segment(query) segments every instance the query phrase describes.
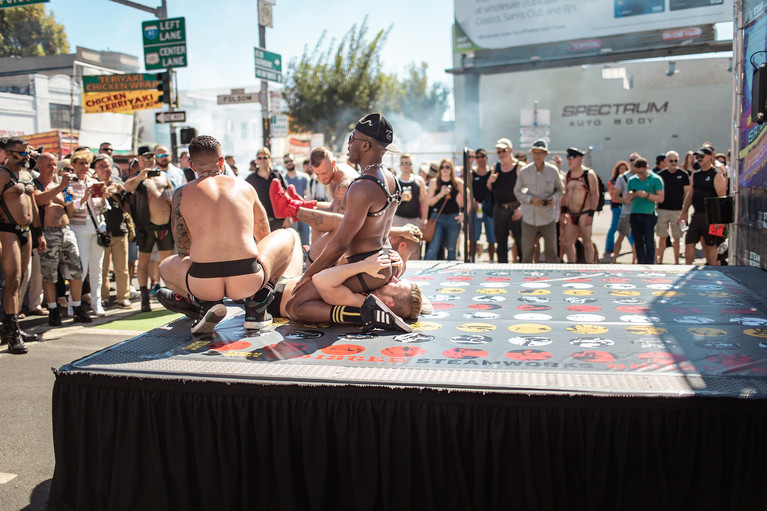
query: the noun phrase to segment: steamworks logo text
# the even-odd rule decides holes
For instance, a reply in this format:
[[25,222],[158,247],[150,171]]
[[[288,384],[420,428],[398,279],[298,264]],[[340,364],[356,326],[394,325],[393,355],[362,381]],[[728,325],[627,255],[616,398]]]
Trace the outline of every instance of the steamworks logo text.
[[669,101],[660,104],[653,102],[640,102],[597,104],[569,105],[564,106],[561,114],[563,118],[574,118],[568,122],[568,127],[592,127],[606,125],[621,126],[644,125],[651,125],[655,119],[655,114],[667,113]]

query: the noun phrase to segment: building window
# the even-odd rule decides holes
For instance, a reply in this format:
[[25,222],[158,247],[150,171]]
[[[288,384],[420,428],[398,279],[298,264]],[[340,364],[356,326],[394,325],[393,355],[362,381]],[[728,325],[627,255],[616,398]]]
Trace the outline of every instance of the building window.
[[241,125],[241,137],[244,141],[248,139],[248,123],[244,121]]
[[81,109],[78,107],[75,108],[75,112],[74,123],[70,123],[71,119],[71,105],[53,104],[52,102],[49,106],[50,116],[50,121],[51,129],[61,129],[68,130],[71,128],[75,130],[79,130],[81,126]]

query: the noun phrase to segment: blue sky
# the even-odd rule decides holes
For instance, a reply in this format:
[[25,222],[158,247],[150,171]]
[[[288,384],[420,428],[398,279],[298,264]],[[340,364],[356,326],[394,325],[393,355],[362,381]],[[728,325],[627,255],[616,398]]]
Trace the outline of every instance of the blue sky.
[[[325,49],[332,38],[340,39],[354,23],[360,24],[367,13],[370,36],[392,25],[382,56],[385,72],[402,74],[409,62],[428,62],[430,80],[439,81],[452,88],[452,78],[443,70],[451,67],[451,28],[454,16],[452,0],[390,0],[386,2],[364,2],[348,0],[277,0],[273,10],[274,28],[266,28],[266,49],[282,55],[284,73],[291,58],[299,58],[305,46],[312,50],[323,31],[327,30]],[[258,45],[258,17],[256,0],[220,0],[213,2],[194,0],[167,0],[169,18],[185,17],[189,67],[178,69],[179,88],[183,90],[228,87],[258,90],[260,82],[255,78],[253,48]],[[72,51],[77,45],[96,50],[111,50],[138,56],[143,64],[141,22],[153,19],[151,14],[107,0],[51,0],[46,6],[65,27]],[[160,0],[135,0],[145,5],[156,8]]]

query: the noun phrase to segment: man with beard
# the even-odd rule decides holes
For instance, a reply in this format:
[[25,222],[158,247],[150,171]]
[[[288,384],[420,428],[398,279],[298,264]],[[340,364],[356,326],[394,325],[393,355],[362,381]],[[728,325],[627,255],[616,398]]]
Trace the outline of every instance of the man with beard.
[[6,282],[3,297],[5,316],[2,332],[2,344],[8,343],[10,354],[27,354],[26,341],[38,340],[40,336],[21,333],[18,323],[18,314],[21,301],[19,294],[20,286],[31,257],[30,226],[39,244],[39,251],[45,251],[46,243],[40,225],[38,211],[33,197],[34,187],[32,175],[28,169],[31,151],[26,140],[16,137],[6,139],[5,150],[7,156],[5,162],[0,167],[0,244],[2,248],[0,259]]
[[156,164],[157,168],[168,176],[173,186],[174,190],[178,188],[187,182],[186,178],[183,171],[172,163],[170,153],[167,147],[159,145],[155,147],[154,151],[156,158]]

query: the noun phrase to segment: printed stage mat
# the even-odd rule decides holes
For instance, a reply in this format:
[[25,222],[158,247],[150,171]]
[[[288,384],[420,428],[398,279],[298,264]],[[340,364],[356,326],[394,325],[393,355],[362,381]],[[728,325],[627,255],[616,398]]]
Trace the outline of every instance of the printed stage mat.
[[243,307],[227,302],[228,314],[211,335],[191,336],[189,319],[181,319],[67,365],[61,370],[127,374],[164,378],[218,379],[307,384],[351,384],[462,389],[483,391],[605,394],[610,395],[711,395],[767,398],[767,272],[752,267],[639,266],[635,265],[509,265],[424,261],[410,262],[405,278],[416,282],[435,307],[432,315],[421,316],[410,334],[379,331],[365,334],[355,325],[305,324],[280,319],[259,333],[243,330]]

